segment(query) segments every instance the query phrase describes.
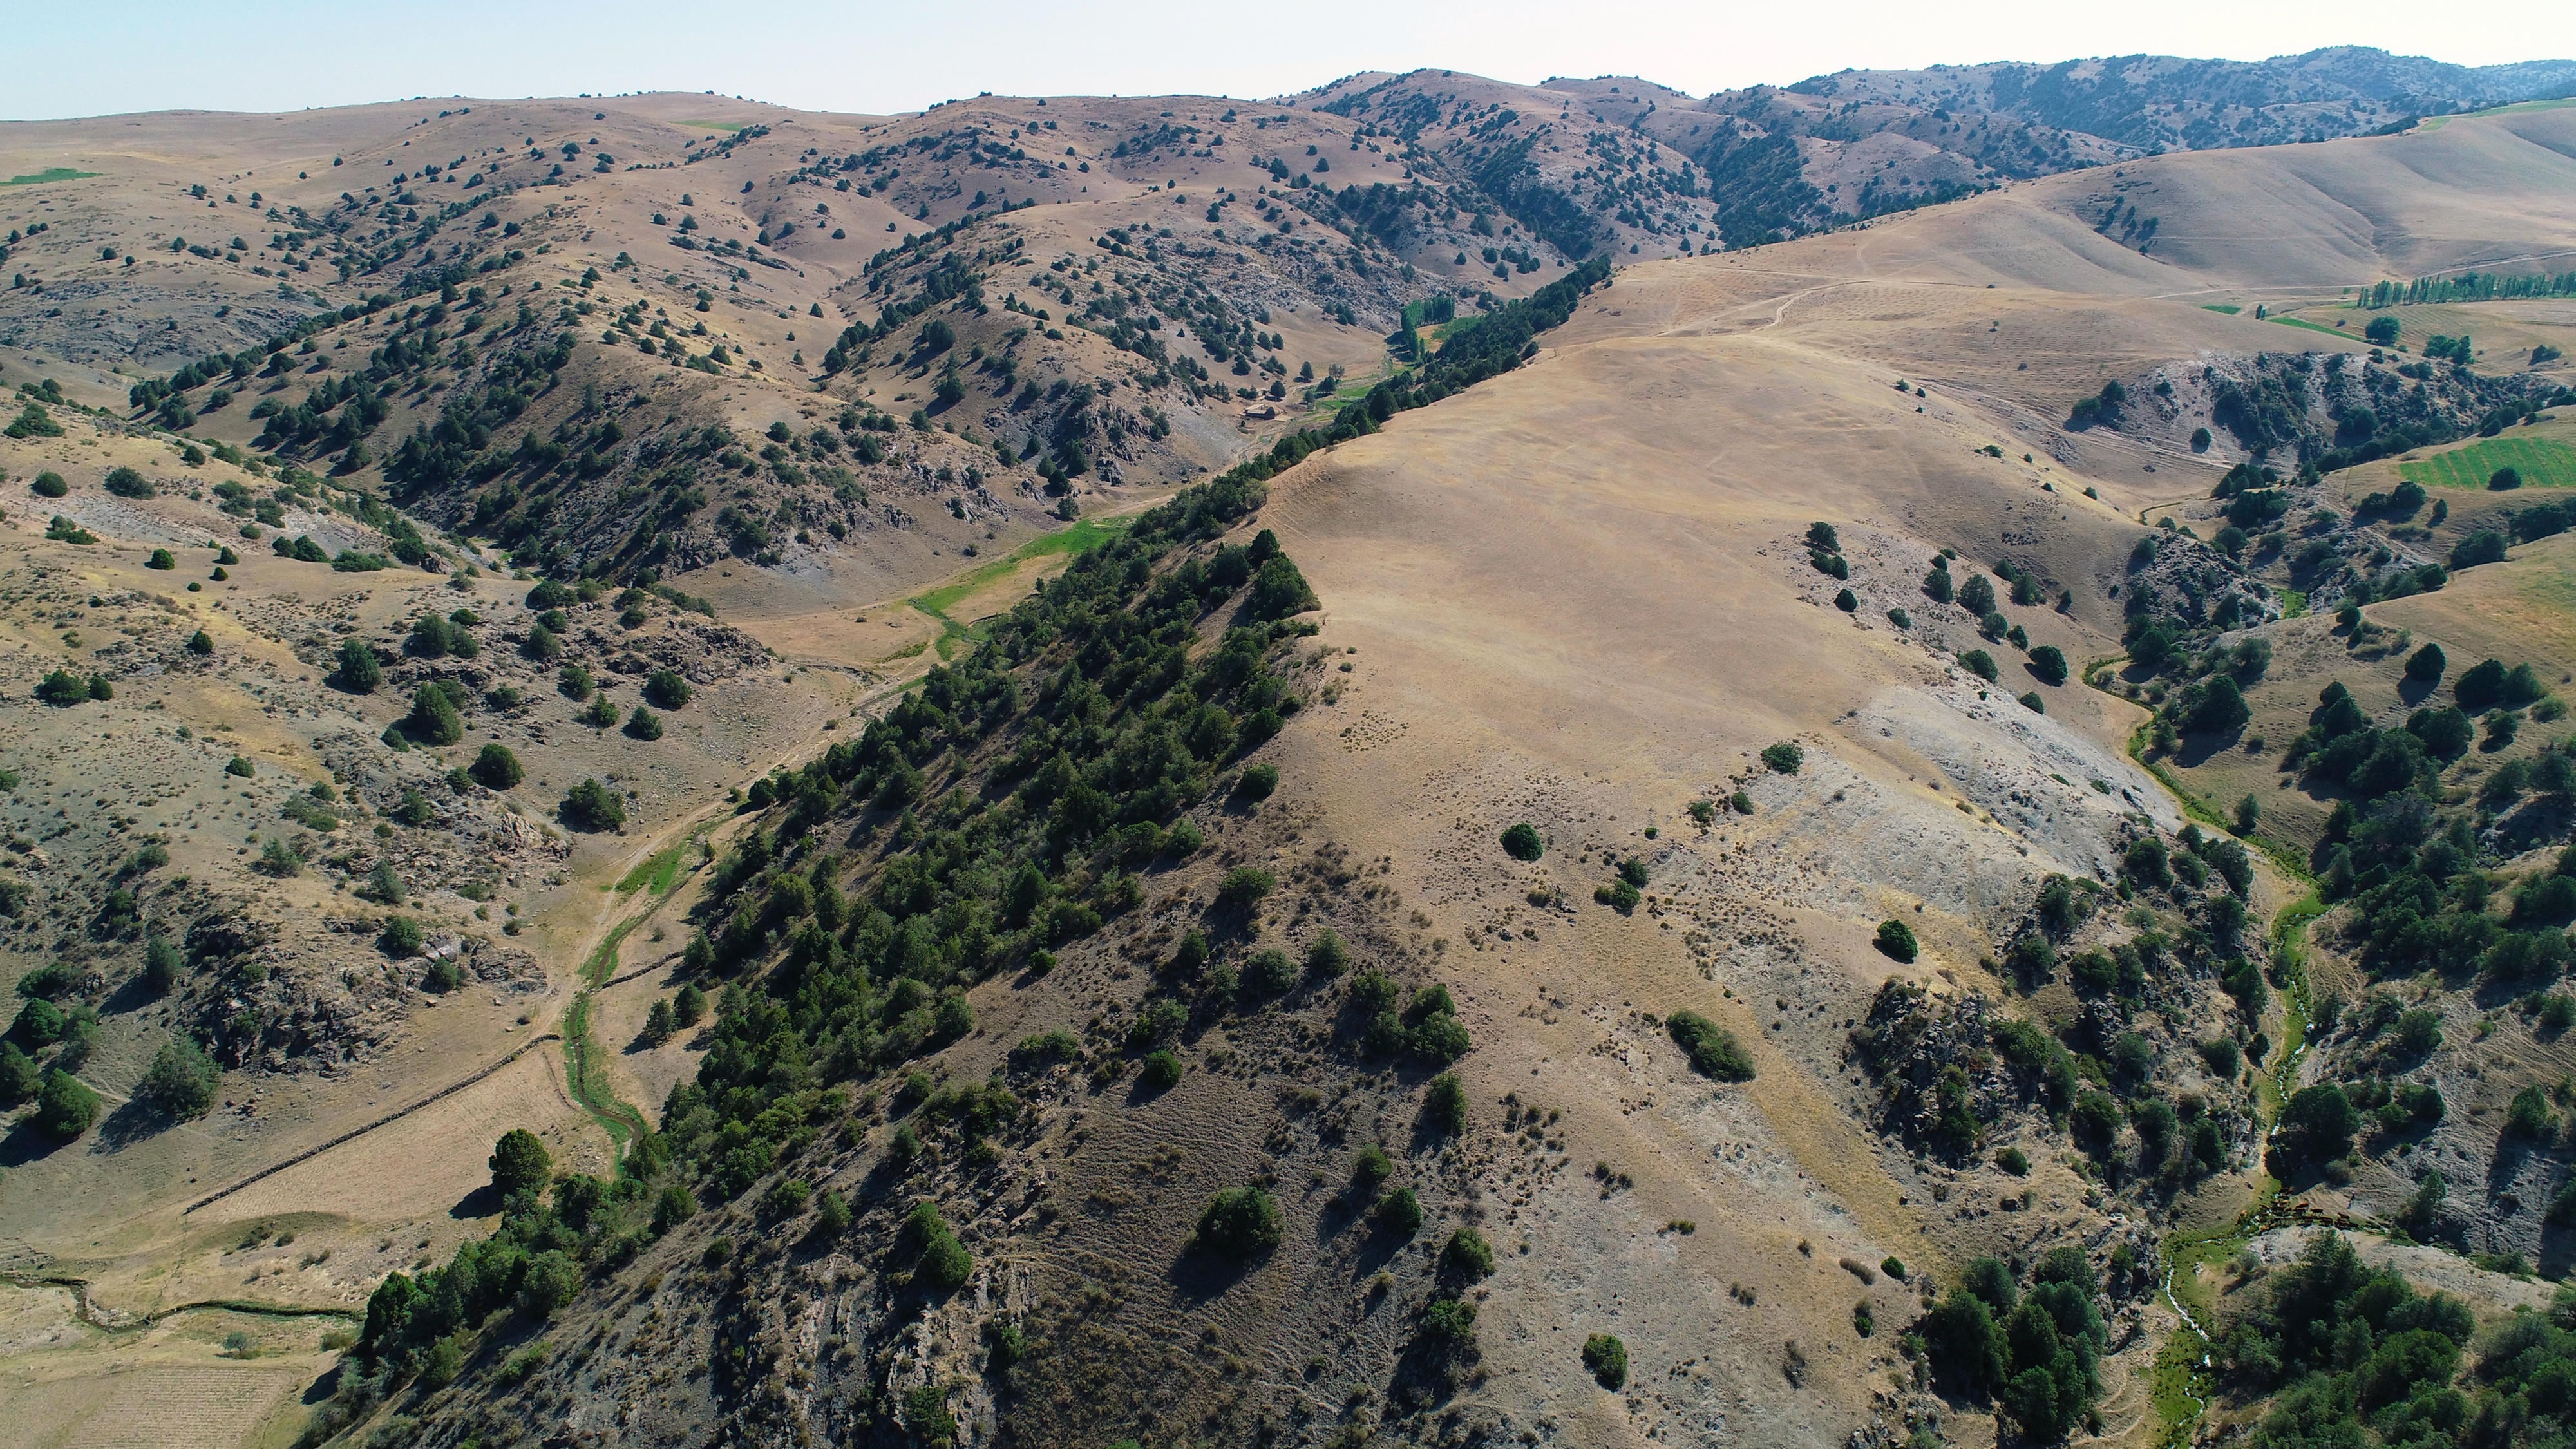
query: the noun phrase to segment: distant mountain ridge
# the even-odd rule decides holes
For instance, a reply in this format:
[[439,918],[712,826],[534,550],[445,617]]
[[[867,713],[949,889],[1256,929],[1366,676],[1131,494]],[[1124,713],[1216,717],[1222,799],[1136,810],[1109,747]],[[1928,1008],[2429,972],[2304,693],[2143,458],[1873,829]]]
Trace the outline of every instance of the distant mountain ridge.
[[[1909,71],[1844,70],[1791,84],[1721,93],[1683,108],[1660,106],[1640,126],[1685,149],[1709,172],[1727,245],[1748,245],[1938,201],[2001,183],[2170,151],[2316,142],[2407,127],[2422,116],[2576,94],[2576,60],[2542,60],[2473,68],[2364,47],[2334,47],[2252,63],[2145,55],[2086,58],[2050,64],[2000,62]],[[1711,111],[1733,118],[1704,139],[1681,139],[1677,127]]]
[[2576,60],[2541,60],[2472,68],[2365,47],[2333,47],[2251,63],[2143,55],[2071,60],[2052,64],[2001,62],[1910,71],[1846,71],[1807,78],[1785,89],[1824,98],[1907,104],[2009,115],[2023,122],[2080,132],[2146,152],[2325,139],[2375,128],[2366,118],[2431,114],[2576,94]]
[[2336,47],[2254,62],[2137,55],[2044,63],[2000,62],[1909,71],[1850,70],[1701,97],[1632,76],[1554,77],[1528,87],[1441,70],[1351,75],[1286,102],[1358,121],[1368,135],[1397,137],[1418,181],[1464,183],[1569,258],[1596,247],[1707,250],[1710,230],[1728,247],[1754,245],[1953,198],[2007,182],[2172,151],[2315,142],[2405,127],[2424,116],[2576,94],[2576,59],[2468,67],[2366,47]]

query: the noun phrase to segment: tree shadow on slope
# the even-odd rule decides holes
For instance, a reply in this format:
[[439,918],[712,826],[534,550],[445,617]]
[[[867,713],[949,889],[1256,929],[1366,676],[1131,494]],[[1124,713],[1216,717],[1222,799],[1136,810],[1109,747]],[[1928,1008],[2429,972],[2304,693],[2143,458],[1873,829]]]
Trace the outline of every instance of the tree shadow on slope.
[[45,1158],[67,1146],[49,1135],[39,1131],[28,1121],[22,1120],[13,1126],[4,1137],[0,1137],[0,1169],[14,1169]]

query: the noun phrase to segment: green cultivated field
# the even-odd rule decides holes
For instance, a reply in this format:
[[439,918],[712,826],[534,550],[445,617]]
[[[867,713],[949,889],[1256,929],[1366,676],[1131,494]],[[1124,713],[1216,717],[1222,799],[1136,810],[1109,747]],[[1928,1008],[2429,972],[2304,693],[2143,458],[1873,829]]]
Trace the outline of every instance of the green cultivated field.
[[0,186],[26,186],[90,178],[102,174],[59,167],[54,167],[37,173],[17,175],[0,182]]
[[2576,487],[2576,448],[2548,439],[2498,437],[2400,465],[2401,477],[2431,486],[2483,489],[2496,470],[2510,466],[2520,471],[2525,487]]

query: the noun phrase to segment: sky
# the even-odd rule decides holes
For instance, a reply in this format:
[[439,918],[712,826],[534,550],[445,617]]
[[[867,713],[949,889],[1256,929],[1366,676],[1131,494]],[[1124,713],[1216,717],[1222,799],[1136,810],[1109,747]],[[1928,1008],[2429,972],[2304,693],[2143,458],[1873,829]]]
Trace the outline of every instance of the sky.
[[1634,74],[1696,94],[1838,70],[2149,52],[2247,60],[2344,43],[2472,65],[2567,56],[2576,46],[2561,0],[2450,0],[2433,13],[2417,0],[2171,0],[2152,6],[1997,0],[1963,6],[1915,0],[1838,0],[1829,9],[1774,0],[1486,0],[1471,5],[1378,0],[1363,5],[1146,0],[1084,5],[1021,0],[808,3],[804,0],[547,0],[343,1],[126,0],[113,6],[31,5],[9,21],[10,63],[0,81],[0,119],[39,119],[164,109],[275,111],[421,97],[512,98],[657,90],[713,91],[805,109],[886,114],[977,94],[1214,94],[1251,99],[1303,90],[1357,71],[1446,67],[1522,83],[1562,75]]

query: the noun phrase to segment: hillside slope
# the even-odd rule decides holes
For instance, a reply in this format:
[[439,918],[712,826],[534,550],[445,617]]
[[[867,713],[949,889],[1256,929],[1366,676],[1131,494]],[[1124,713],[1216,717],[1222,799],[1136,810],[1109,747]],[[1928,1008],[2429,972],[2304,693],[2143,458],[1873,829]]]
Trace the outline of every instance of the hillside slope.
[[[321,416],[384,401],[377,447],[320,427],[261,454],[227,364],[137,408],[68,370],[4,466],[68,475],[13,509],[10,737],[30,756],[11,829],[70,841],[10,951],[98,968],[28,979],[13,1073],[130,1084],[162,1035],[284,994],[218,953],[173,1001],[145,995],[147,931],[208,894],[350,920],[413,783],[504,829],[513,796],[462,772],[482,740],[414,741],[386,699],[331,688],[338,638],[380,637],[401,684],[466,673],[428,600],[471,606],[472,732],[523,740],[543,796],[613,768],[634,832],[533,833],[526,862],[473,844],[420,854],[425,878],[527,890],[550,1014],[430,1003],[398,941],[336,952],[315,932],[286,976],[385,1005],[385,1033],[277,1131],[44,1133],[31,1104],[1,1183],[28,1321],[109,1337],[40,1291],[214,1312],[237,1294],[350,1315],[313,1436],[450,1446],[527,1436],[657,1443],[1661,1442],[2152,1441],[2273,1411],[2259,1332],[2195,1375],[2179,1300],[2222,1334],[2286,1291],[2284,1221],[2361,1224],[2370,1254],[2478,1305],[2425,1311],[2450,1342],[2534,1296],[2503,1258],[2431,1257],[2392,1240],[2426,1159],[2448,1164],[2418,1239],[2555,1261],[2557,986],[2374,935],[2393,900],[2486,947],[2559,929],[2566,714],[2542,709],[2567,611],[2547,449],[2524,490],[2465,487],[2403,511],[2390,481],[2453,451],[2562,438],[2564,366],[2432,347],[2427,317],[2513,315],[2516,339],[2576,341],[2556,298],[2371,308],[2345,288],[2447,266],[2530,267],[2573,244],[2570,109],[2460,119],[2401,136],[2126,160],[1763,248],[1644,261],[1639,150],[1580,179],[1640,251],[1615,274],[1559,249],[1445,322],[1417,312],[1448,231],[1410,257],[1313,183],[1364,168],[1467,167],[1465,132],[1404,132],[1426,77],[1361,77],[1293,106],[980,100],[898,123],[776,122],[658,170],[523,175],[455,280],[311,329],[272,378]],[[543,694],[538,628],[610,676],[651,648],[709,675],[662,742],[576,729]],[[2535,666],[2496,747],[2433,761],[2397,629]],[[263,885],[252,840],[180,844],[188,810],[306,815],[334,768],[380,830]],[[234,538],[422,555],[390,570],[260,557],[235,593],[154,597],[148,551]],[[377,1133],[401,1046],[484,1063],[544,1024],[572,1039]],[[93,1344],[0,1386],[21,1411],[60,1417],[116,1358]],[[811,214],[885,204],[915,240],[836,272]],[[1237,389],[1290,360],[1344,360],[1348,386],[1258,421]],[[103,910],[142,825],[191,877]],[[2273,1130],[2285,1096],[2330,1086],[2377,1131]],[[2102,227],[2105,177],[2187,239],[2145,250]],[[266,755],[246,784],[197,739],[256,712]],[[1078,140],[1075,170],[1010,156],[1040,109]],[[1443,76],[1442,124],[1491,125],[1516,102]],[[224,1095],[278,1097],[291,1055],[225,1062]],[[32,682],[75,661],[113,688],[40,706]],[[195,798],[147,813],[138,750]],[[1278,217],[1238,244],[1215,183]],[[1252,169],[1307,134],[1333,172]],[[473,936],[463,889],[409,907]],[[2323,729],[2339,673],[2368,729]],[[118,459],[160,481],[147,500],[105,486]],[[75,912],[115,929],[62,951]],[[224,636],[194,664],[183,617]],[[2415,1126],[2429,1083],[2459,1109]]]

